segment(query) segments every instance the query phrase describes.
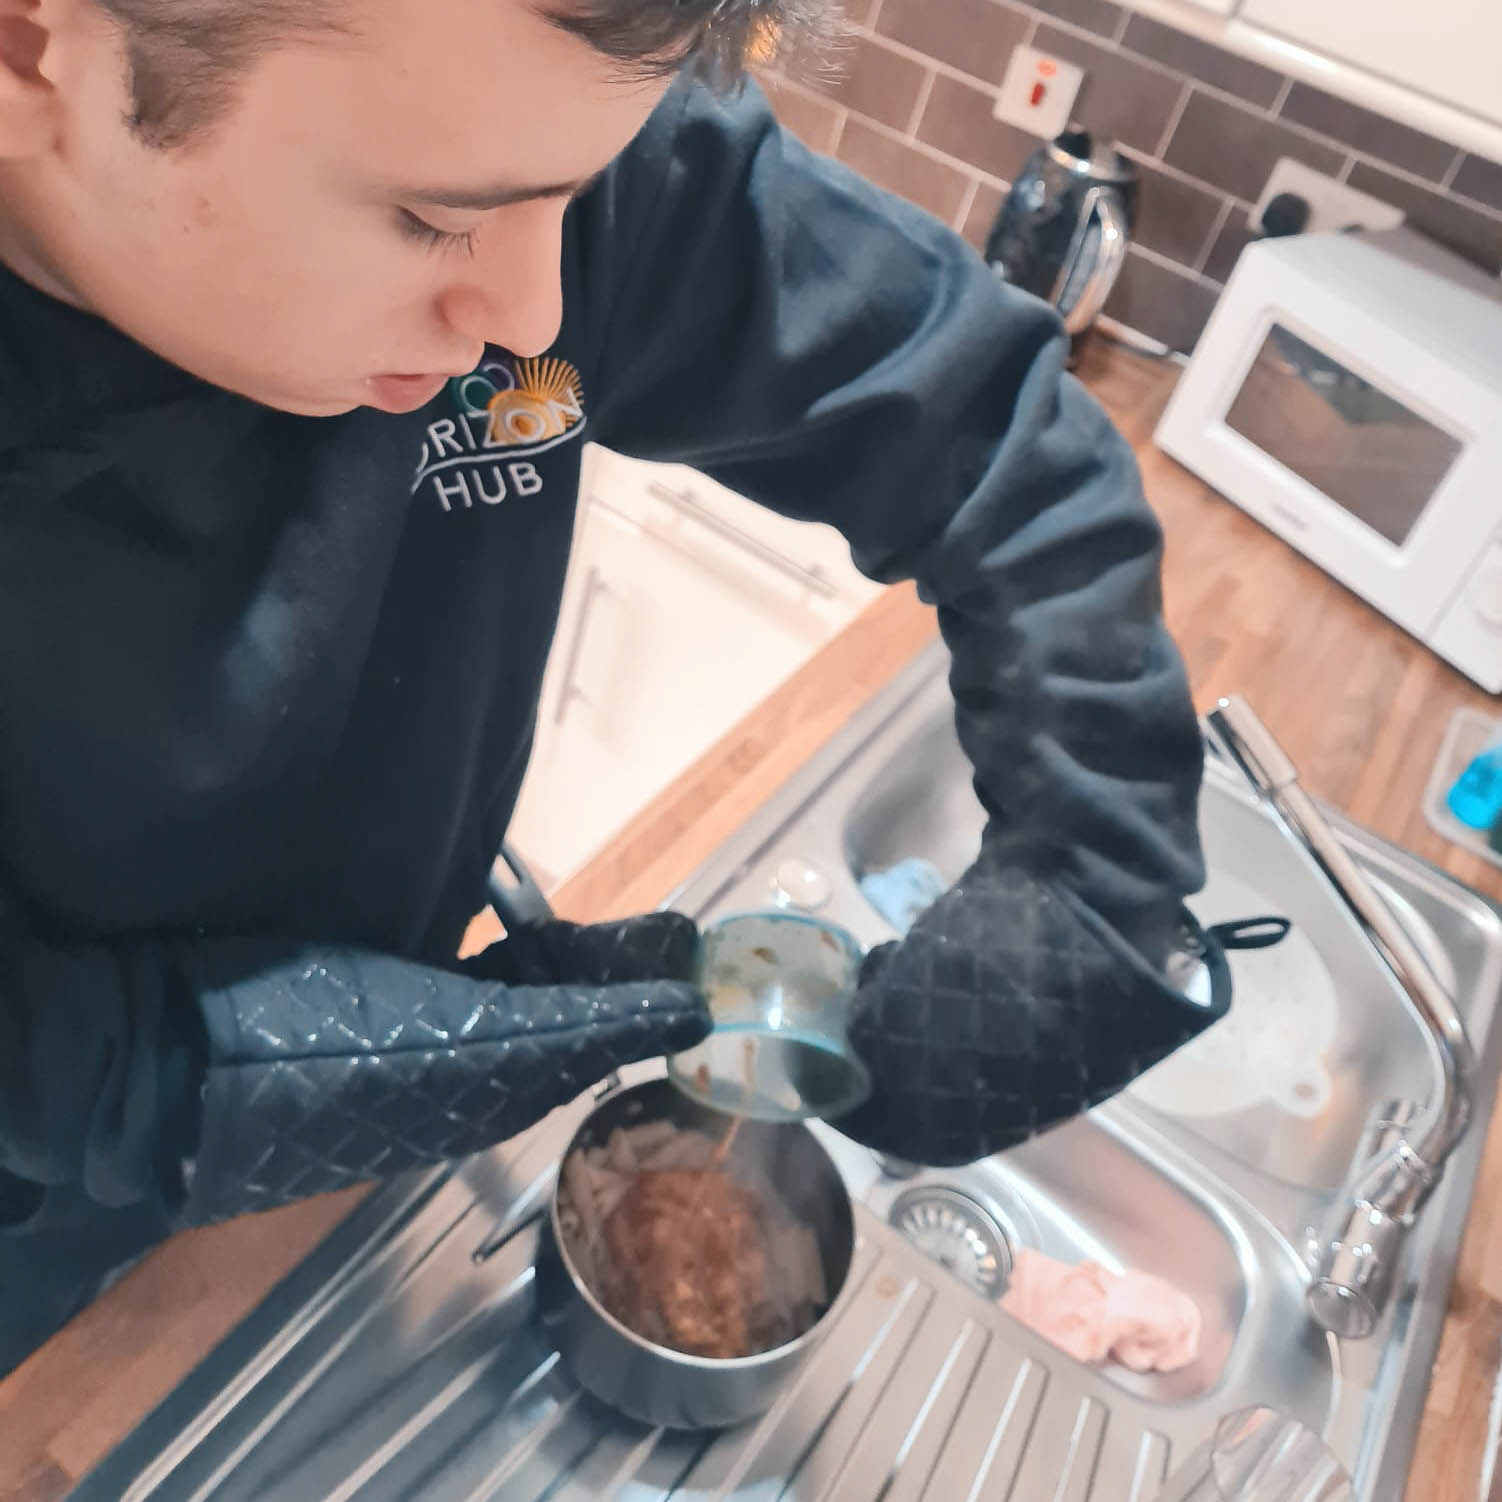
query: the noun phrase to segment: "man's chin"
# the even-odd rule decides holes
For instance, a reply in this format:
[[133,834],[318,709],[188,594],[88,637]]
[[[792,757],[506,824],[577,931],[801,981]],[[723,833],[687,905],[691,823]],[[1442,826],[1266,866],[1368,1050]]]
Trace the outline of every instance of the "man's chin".
[[237,393],[262,406],[287,415],[315,418],[343,416],[366,404],[356,397],[318,398],[281,392],[259,392],[241,389]]
[[257,395],[245,392],[262,405],[290,415],[314,418],[338,417],[362,409],[394,414],[410,412],[428,404],[435,397],[429,392],[390,394],[377,389],[368,389],[357,396],[321,399],[284,393]]

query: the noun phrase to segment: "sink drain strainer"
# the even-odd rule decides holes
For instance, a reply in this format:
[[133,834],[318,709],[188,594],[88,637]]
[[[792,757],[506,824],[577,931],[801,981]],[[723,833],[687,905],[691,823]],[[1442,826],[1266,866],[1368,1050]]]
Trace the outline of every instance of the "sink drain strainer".
[[906,1191],[895,1200],[890,1211],[890,1222],[928,1257],[943,1266],[968,1287],[988,1299],[996,1298],[1006,1286],[1013,1265],[1010,1245],[999,1223],[979,1202],[962,1192],[941,1187],[920,1187]]

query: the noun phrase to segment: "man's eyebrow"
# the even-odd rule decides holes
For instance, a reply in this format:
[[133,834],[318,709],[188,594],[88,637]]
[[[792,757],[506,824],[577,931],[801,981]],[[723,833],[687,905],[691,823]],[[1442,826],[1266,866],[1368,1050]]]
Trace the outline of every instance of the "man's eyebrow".
[[569,199],[579,196],[594,184],[602,174],[597,173],[585,179],[539,186],[498,185],[477,189],[441,188],[416,189],[397,195],[405,201],[415,204],[456,210],[484,212],[510,205],[547,199]]

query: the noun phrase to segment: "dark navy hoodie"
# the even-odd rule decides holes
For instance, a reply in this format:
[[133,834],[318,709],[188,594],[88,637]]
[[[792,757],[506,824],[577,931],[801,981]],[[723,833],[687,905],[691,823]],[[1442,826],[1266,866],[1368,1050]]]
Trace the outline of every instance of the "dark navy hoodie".
[[1183,670],[1159,618],[1159,536],[1128,447],[1065,369],[1067,341],[1049,308],[1002,285],[958,237],[782,133],[755,88],[727,100],[683,83],[565,221],[562,334],[547,357],[524,361],[499,350],[418,414],[294,418],[204,385],[110,328],[0,272],[0,1329],[0,1363],[57,1324],[77,1290],[170,1228],[156,1169],[163,1155],[192,1153],[191,956],[252,934],[377,948],[422,967],[448,965],[483,891],[525,768],[574,525],[581,444],[592,439],[641,458],[688,462],[784,515],[834,524],[874,579],[917,578],[952,647],[958,722],[983,801],[1025,850],[1123,931],[1199,885],[1195,814],[1200,749]]

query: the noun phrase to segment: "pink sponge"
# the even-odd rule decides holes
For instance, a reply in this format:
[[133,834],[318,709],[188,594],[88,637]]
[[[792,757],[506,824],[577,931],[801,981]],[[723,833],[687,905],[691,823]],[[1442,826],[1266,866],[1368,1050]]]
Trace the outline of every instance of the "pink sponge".
[[1202,1325],[1200,1311],[1191,1299],[1162,1279],[1136,1271],[1118,1275],[1091,1261],[1072,1266],[1026,1249],[1017,1255],[1002,1308],[1078,1361],[1095,1364],[1110,1358],[1137,1372],[1177,1370],[1192,1362],[1198,1350]]

